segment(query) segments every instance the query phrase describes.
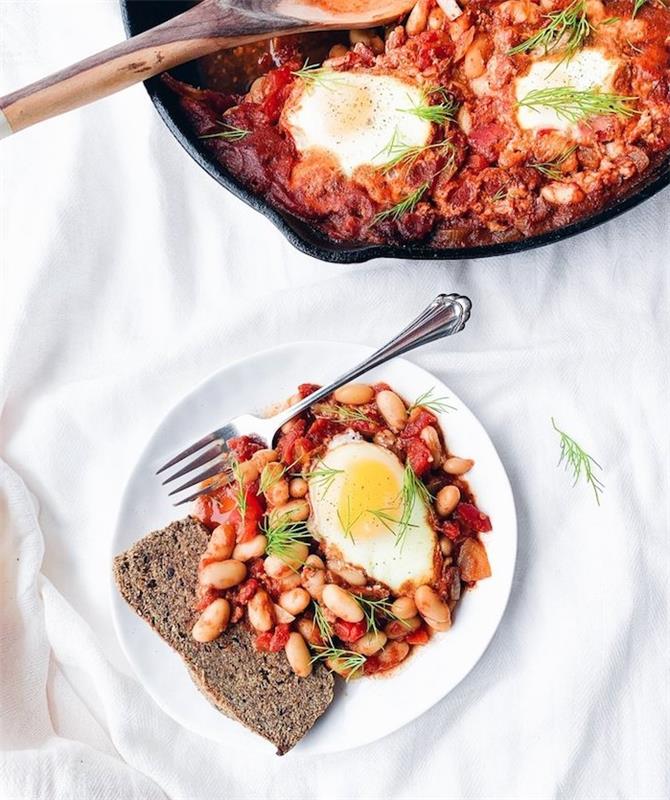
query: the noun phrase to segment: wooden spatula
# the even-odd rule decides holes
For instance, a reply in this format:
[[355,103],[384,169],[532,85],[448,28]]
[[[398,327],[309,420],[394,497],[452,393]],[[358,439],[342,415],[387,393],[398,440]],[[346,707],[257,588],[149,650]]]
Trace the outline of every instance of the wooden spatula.
[[217,50],[288,33],[373,27],[395,19],[408,11],[414,5],[414,0],[232,0],[203,0],[198,5],[169,21],[77,63],[0,99],[0,138],[52,117],[92,102],[173,67]]

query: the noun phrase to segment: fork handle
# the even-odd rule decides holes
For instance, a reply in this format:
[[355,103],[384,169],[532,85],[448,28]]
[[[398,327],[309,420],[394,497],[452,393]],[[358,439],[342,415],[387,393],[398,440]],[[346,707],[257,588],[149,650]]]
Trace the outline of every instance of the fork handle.
[[272,422],[278,427],[299,414],[313,404],[326,397],[338,388],[374,368],[417,347],[459,332],[463,329],[470,316],[471,302],[467,297],[455,294],[439,294],[424,311],[394,338],[363,361],[328,385],[319,389],[288,409],[272,418]]

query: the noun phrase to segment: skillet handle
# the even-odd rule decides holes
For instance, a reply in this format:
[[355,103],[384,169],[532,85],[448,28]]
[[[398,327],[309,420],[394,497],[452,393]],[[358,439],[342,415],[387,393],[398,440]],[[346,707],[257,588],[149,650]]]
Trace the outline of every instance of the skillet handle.
[[181,64],[221,49],[291,31],[308,30],[312,25],[302,20],[284,16],[272,10],[272,3],[264,3],[262,10],[253,11],[253,2],[249,4],[250,12],[232,8],[220,0],[205,0],[177,17],[10,94],[0,98],[0,139],[42,121],[90,103]]

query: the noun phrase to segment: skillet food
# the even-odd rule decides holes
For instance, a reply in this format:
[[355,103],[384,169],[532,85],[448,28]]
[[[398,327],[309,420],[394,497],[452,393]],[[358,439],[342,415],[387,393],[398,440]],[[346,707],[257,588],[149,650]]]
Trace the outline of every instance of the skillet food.
[[341,34],[291,36],[214,55],[202,65],[204,90],[165,76],[195,131],[215,158],[246,187],[275,207],[308,222],[332,240],[351,243],[422,244],[435,248],[468,247],[513,241],[554,230],[594,214],[621,197],[667,157],[670,146],[670,11],[657,0],[507,0],[503,2],[440,0],[420,0],[407,17],[384,29],[350,32],[343,42]]

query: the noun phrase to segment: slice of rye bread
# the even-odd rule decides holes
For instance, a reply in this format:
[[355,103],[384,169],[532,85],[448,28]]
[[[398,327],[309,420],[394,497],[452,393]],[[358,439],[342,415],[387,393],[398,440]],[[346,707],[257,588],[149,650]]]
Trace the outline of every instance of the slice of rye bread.
[[194,518],[186,518],[148,535],[114,559],[114,574],[116,583],[123,597],[185,661],[192,679],[208,700],[221,711],[272,742],[280,755],[292,748],[310,729],[331,703],[333,696],[333,675],[319,663],[308,678],[299,678],[292,671],[284,653],[263,653],[255,650],[251,634],[244,624],[232,625],[212,643],[202,644],[192,640],[191,630],[198,614],[193,611],[198,561],[208,543],[209,531]]

